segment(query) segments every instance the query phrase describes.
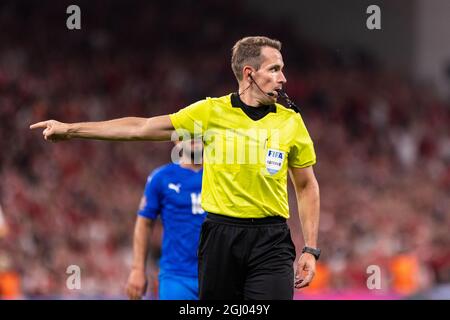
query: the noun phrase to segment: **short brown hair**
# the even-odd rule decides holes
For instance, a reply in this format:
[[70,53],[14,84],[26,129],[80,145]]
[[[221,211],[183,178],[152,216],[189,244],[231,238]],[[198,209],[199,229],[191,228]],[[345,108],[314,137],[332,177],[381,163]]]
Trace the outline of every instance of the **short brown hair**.
[[280,51],[281,49],[281,42],[275,39],[271,39],[267,37],[261,36],[252,36],[243,38],[236,42],[232,49],[232,53],[231,64],[233,72],[238,81],[242,80],[243,78],[242,70],[245,65],[250,65],[258,70],[261,65],[261,48],[266,46],[274,48]]

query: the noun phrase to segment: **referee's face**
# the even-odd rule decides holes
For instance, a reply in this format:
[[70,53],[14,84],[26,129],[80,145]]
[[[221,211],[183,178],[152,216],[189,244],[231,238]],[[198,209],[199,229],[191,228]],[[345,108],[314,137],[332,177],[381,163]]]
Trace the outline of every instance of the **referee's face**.
[[284,75],[283,70],[284,65],[283,60],[281,53],[277,49],[270,47],[263,47],[261,50],[261,54],[262,62],[260,67],[257,72],[258,76],[256,80],[264,92],[270,92],[275,93],[273,97],[264,94],[263,92],[259,91],[260,97],[260,101],[264,104],[270,104],[276,102],[278,95],[275,90],[278,89],[282,89],[282,87],[287,81]]

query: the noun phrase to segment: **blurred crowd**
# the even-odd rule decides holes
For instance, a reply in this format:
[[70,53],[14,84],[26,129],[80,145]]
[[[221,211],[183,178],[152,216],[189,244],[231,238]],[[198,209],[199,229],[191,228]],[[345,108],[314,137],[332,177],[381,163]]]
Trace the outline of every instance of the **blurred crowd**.
[[[122,297],[131,262],[132,235],[137,207],[149,172],[170,160],[171,143],[79,141],[50,144],[41,139],[41,132],[28,130],[31,123],[51,118],[66,122],[95,121],[127,116],[148,117],[172,112],[207,96],[219,96],[235,91],[237,87],[230,67],[231,47],[241,36],[262,34],[282,40],[289,95],[298,105],[315,144],[318,160],[315,170],[321,189],[321,217],[319,243],[323,251],[316,278],[311,287],[301,292],[304,296],[334,292],[367,292],[368,278],[378,266],[381,277],[381,292],[407,297],[418,295],[450,282],[450,104],[440,99],[429,84],[415,82],[399,70],[387,70],[377,59],[361,48],[327,48],[302,38],[286,22],[265,20],[236,1],[205,1],[178,1],[168,10],[164,3],[144,1],[111,1],[107,7],[100,2],[81,1],[82,30],[68,31],[65,25],[65,3],[11,1],[0,4],[0,180],[0,230],[0,297],[49,298]],[[161,229],[153,234],[149,266],[151,298],[155,293]],[[292,236],[299,250],[303,244],[294,199],[290,196]],[[69,265],[78,265],[81,271],[81,290],[69,290],[66,285]]]

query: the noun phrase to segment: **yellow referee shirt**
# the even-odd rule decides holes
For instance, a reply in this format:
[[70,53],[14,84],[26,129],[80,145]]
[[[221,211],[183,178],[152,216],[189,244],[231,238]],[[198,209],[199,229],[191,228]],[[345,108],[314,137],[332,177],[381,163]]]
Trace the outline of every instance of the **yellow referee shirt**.
[[261,218],[271,216],[281,216],[289,219],[289,211],[287,193],[287,167],[307,167],[316,163],[316,157],[312,141],[300,115],[279,104],[275,104],[274,110],[259,120],[253,120],[240,108],[232,106],[231,94],[217,98],[206,98],[178,111],[170,116],[173,125],[180,136],[202,136],[204,144],[204,169],[202,185],[202,208],[208,212],[239,218]]

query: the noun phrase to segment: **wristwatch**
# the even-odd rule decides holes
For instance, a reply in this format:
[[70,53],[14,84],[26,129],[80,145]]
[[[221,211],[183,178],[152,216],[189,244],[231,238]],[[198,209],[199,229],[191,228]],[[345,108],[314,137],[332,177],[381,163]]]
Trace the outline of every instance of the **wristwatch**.
[[302,253],[308,253],[312,254],[315,258],[317,260],[319,259],[321,252],[321,250],[317,248],[314,248],[305,246],[302,250]]

